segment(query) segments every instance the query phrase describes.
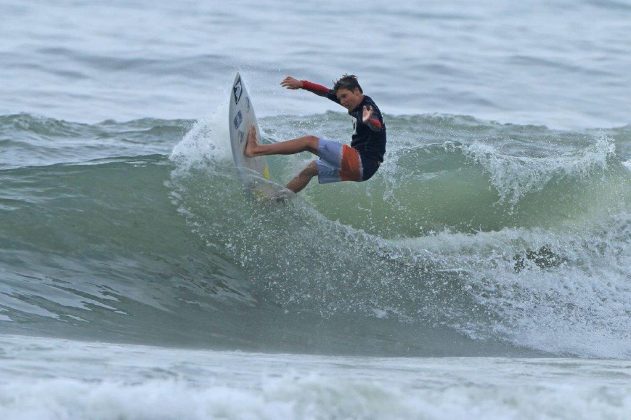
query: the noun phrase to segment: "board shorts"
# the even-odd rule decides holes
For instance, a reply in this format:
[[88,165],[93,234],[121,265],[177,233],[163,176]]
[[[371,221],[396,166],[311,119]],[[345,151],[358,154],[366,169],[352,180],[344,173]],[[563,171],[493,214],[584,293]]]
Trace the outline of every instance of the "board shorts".
[[319,138],[318,151],[318,155],[320,159],[316,161],[318,172],[318,182],[322,184],[344,181],[354,181],[358,182],[363,180],[363,170],[361,156],[357,150],[345,144],[342,144],[335,141],[323,138]]

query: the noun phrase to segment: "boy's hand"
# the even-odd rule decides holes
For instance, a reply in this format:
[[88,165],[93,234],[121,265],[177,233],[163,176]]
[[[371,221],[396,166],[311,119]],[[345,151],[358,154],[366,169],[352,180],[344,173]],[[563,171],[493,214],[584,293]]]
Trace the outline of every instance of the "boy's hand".
[[282,86],[288,89],[298,89],[303,87],[302,81],[296,79],[290,76],[288,76],[281,82],[281,86]]
[[373,110],[372,106],[364,106],[363,108],[362,119],[364,123],[367,123],[371,118],[373,114]]

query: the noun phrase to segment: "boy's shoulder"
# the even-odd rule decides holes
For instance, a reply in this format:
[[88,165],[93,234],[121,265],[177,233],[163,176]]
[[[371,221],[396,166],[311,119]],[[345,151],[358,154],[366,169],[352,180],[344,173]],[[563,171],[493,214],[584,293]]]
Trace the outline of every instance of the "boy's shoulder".
[[364,98],[362,102],[363,104],[367,104],[373,106],[373,108],[378,108],[377,104],[375,102],[370,96],[366,95],[364,95]]

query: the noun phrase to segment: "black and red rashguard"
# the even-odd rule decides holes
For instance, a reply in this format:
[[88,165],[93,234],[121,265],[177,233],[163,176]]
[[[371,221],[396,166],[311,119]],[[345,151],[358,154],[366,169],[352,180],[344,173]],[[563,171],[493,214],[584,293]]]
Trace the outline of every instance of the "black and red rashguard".
[[[354,110],[347,112],[353,118],[353,132],[351,146],[359,152],[362,161],[363,175],[363,181],[367,180],[373,176],[383,161],[386,148],[386,129],[381,112],[373,100],[369,96],[365,95],[362,101]],[[340,103],[333,90],[321,85],[304,80],[302,80],[302,88],[329,99],[339,104]],[[369,124],[362,122],[363,106],[372,107],[373,113]]]

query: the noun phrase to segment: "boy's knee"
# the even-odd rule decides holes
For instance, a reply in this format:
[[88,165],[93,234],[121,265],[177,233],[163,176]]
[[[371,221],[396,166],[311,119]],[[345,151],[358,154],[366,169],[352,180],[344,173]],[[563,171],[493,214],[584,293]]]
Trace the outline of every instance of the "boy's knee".
[[315,136],[311,135],[307,135],[309,136],[305,136],[307,146],[307,150],[311,152],[312,153],[317,154],[319,143],[319,138]]

